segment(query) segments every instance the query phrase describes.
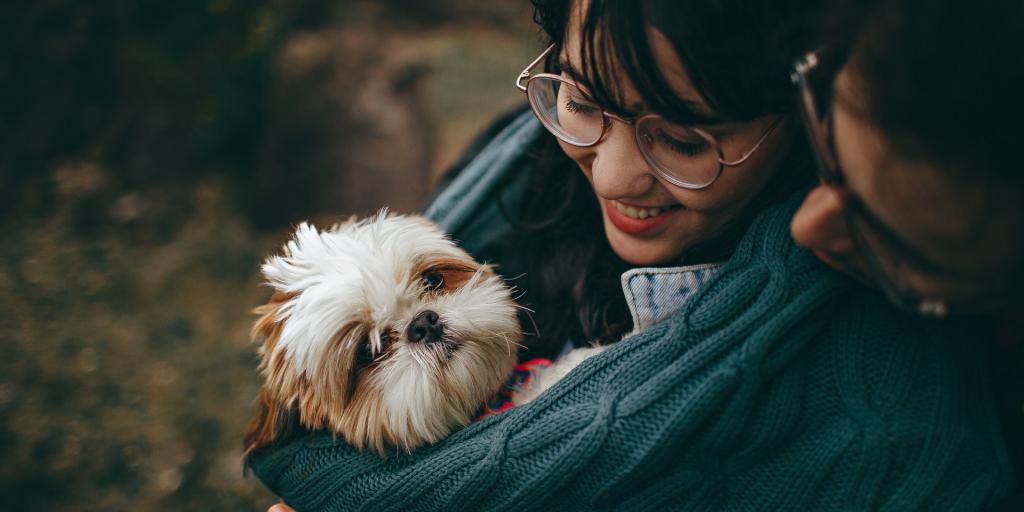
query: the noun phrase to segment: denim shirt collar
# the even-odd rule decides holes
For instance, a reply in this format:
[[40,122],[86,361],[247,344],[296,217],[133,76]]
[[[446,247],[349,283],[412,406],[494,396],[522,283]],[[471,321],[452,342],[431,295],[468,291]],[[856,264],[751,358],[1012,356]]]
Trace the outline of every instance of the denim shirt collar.
[[631,269],[622,274],[621,281],[626,300],[632,316],[634,328],[633,333],[643,331],[673,315],[709,278],[721,268],[722,262],[674,267],[640,268]]

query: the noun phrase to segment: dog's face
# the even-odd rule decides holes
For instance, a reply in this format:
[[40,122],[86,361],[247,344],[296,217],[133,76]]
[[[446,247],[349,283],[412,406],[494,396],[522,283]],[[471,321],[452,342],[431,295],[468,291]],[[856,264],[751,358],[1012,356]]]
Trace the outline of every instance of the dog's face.
[[273,442],[291,414],[309,429],[327,428],[343,435],[350,444],[384,453],[389,445],[406,450],[444,438],[453,427],[469,423],[475,410],[503,383],[514,363],[520,330],[511,293],[490,267],[477,263],[430,222],[418,217],[380,215],[361,222],[350,222],[322,232],[306,224],[300,225],[281,256],[269,257],[261,271],[276,292],[269,303],[256,309],[261,316],[254,327],[254,335],[263,339],[261,368],[266,378],[259,414],[251,426],[246,442],[250,450]]

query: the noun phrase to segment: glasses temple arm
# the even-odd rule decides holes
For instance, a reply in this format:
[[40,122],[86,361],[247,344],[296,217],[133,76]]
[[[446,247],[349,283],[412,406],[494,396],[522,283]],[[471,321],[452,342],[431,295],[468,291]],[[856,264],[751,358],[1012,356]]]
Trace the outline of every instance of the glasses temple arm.
[[530,77],[530,70],[534,67],[551,53],[555,47],[555,43],[552,43],[536,58],[528,64],[524,70],[517,76],[515,84],[518,89],[524,92],[527,90],[526,85],[522,82]]
[[775,129],[776,129],[778,125],[782,123],[783,118],[781,117],[772,122],[772,123],[760,138],[755,144],[755,145],[741,155],[741,156],[738,160],[732,161],[719,160],[719,163],[724,166],[732,167],[740,165],[749,159],[751,155],[757,151],[758,149]]

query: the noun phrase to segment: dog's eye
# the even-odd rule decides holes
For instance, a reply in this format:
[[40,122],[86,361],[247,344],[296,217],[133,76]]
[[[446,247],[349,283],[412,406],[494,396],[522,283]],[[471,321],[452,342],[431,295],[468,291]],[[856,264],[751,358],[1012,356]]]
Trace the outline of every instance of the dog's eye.
[[360,345],[357,355],[357,365],[361,367],[368,365],[375,359],[370,341],[368,339]]
[[370,340],[367,338],[361,345],[358,350],[357,359],[357,363],[360,367],[369,365],[382,356],[387,350],[392,340],[391,334],[390,330],[384,330],[379,333],[381,344],[381,349],[379,353],[374,354]]
[[428,291],[429,290],[435,290],[444,288],[444,283],[443,276],[437,271],[430,270],[422,273],[422,279]]

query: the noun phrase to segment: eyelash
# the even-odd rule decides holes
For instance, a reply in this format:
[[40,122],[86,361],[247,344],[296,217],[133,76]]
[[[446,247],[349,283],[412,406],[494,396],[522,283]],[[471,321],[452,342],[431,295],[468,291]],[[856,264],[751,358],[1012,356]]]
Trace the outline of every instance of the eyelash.
[[658,129],[657,136],[660,141],[668,146],[672,151],[690,156],[696,155],[702,152],[708,148],[709,144],[705,141],[697,144],[685,143],[671,137],[663,130]]
[[592,113],[597,110],[594,107],[578,103],[571,99],[566,100],[565,109],[571,113]]
[[[674,139],[662,130],[659,130],[657,134],[659,140],[668,146],[672,151],[690,156],[694,156],[706,150],[710,145],[705,141],[697,144],[685,143]],[[594,107],[578,103],[571,99],[567,99],[565,105],[566,112],[575,113],[589,114],[597,110]]]

